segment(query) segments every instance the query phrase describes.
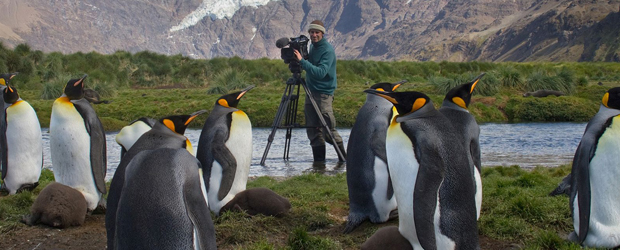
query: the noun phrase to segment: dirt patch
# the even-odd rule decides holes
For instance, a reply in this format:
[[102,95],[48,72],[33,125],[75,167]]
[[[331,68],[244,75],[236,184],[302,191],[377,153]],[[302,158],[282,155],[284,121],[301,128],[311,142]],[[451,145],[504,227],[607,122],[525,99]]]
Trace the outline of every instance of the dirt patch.
[[30,227],[25,225],[21,225],[17,228],[1,236],[0,245],[0,249],[13,249],[17,250],[22,249],[64,249],[68,250],[73,249],[106,249],[105,215],[101,214],[87,216],[83,225],[79,227],[75,227],[64,229],[57,229],[43,225],[39,225]]
[[[57,229],[42,225],[34,226],[30,227],[25,225],[21,225],[17,228],[6,234],[0,235],[0,249],[12,250],[31,249],[64,249],[69,250],[76,249],[106,249],[105,215],[101,214],[87,216],[83,226],[64,229]],[[481,249],[519,249],[523,247],[517,243],[495,240],[484,236],[480,236],[480,241]],[[345,222],[341,216],[335,216],[338,222],[327,229],[320,230],[317,235],[326,237],[330,235],[341,234],[344,229]],[[350,235],[352,237],[365,237],[364,232],[378,226],[380,227],[394,225],[398,225],[398,220],[395,219],[381,225],[377,225],[365,222]],[[281,246],[286,246],[287,236],[286,232],[282,235],[274,235],[268,242]],[[234,245],[227,244],[218,246],[219,249],[235,249]]]

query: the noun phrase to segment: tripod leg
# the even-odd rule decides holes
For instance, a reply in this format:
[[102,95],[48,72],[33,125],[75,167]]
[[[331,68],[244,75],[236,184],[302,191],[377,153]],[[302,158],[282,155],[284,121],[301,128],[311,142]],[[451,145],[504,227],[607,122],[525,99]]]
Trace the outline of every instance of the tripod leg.
[[265,161],[274,138],[276,132],[279,127],[286,110],[288,108],[290,100],[290,96],[292,92],[292,85],[288,84],[285,89],[275,117],[272,126],[272,130],[268,138],[268,142],[261,160],[260,164],[264,166]]
[[310,97],[309,99],[321,123],[322,128],[326,131],[333,143],[334,148],[340,160],[343,161],[345,160],[344,152],[340,152],[342,151],[336,142],[335,143],[334,136],[322,115],[320,110],[314,99],[312,94],[308,88],[307,87],[304,79],[300,77],[300,83],[303,87],[305,91],[307,96]]

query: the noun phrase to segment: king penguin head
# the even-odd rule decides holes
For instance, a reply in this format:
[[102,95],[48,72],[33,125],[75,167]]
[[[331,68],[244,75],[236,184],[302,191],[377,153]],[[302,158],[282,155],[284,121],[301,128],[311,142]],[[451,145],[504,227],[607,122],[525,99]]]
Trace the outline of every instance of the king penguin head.
[[475,79],[468,83],[460,85],[451,89],[446,95],[444,101],[448,101],[454,103],[462,108],[467,109],[470,103],[472,94],[476,86],[480,80],[486,73],[481,73],[483,74],[478,75]]
[[244,89],[242,91],[224,95],[217,99],[215,105],[223,106],[224,107],[237,108],[237,106],[240,100],[247,92],[253,88],[254,88],[254,85],[250,85],[252,86],[247,87]]
[[83,98],[84,96],[84,81],[87,76],[86,73],[82,78],[76,79],[72,79],[68,81],[64,89],[64,95],[65,95],[71,100],[78,100]]
[[194,120],[197,116],[207,112],[207,110],[201,110],[193,113],[189,115],[178,115],[168,116],[158,120],[171,130],[181,135],[183,135],[190,122]]
[[16,88],[7,83],[6,87],[3,91],[3,96],[5,104],[6,103],[10,103],[12,104],[18,101],[20,98]]
[[602,104],[608,108],[616,109],[620,109],[620,87],[615,87],[610,89],[605,93],[605,94],[602,99]]
[[422,93],[413,91],[407,92],[386,92],[369,89],[364,92],[379,96],[384,98],[392,103],[398,112],[400,116],[404,116],[415,112],[419,110],[427,105],[433,105],[429,97]]
[[379,91],[389,92],[393,92],[404,83],[407,81],[405,80],[395,83],[393,83],[383,82],[377,83],[371,86],[370,89],[373,89]]
[[16,76],[19,72],[16,72],[12,73],[6,73],[0,74],[0,85],[3,86],[8,86],[9,83],[12,78]]

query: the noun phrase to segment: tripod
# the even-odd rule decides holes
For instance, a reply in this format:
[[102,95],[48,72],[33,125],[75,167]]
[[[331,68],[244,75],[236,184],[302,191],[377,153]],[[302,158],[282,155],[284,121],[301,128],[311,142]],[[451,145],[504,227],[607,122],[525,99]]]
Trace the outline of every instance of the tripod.
[[[288,160],[289,156],[292,131],[293,128],[302,127],[297,123],[297,111],[300,89],[302,86],[307,96],[312,97],[312,94],[306,85],[305,81],[301,76],[301,72],[293,72],[293,76],[287,80],[284,92],[273,122],[272,130],[268,138],[268,142],[261,160],[260,164],[264,166],[267,155],[273,141],[277,129],[281,128],[285,128],[286,130],[284,153],[283,159]],[[314,99],[315,98],[309,98],[315,111],[317,114],[320,120],[322,128],[327,132],[340,159],[344,159],[343,154],[338,147],[333,139],[334,137],[330,129],[327,125]],[[284,125],[280,125],[284,118]]]

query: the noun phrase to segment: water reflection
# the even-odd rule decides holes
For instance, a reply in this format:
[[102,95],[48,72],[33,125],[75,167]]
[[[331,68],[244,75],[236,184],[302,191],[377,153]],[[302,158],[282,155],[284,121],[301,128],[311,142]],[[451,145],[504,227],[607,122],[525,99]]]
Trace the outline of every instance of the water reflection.
[[[526,168],[541,166],[553,167],[571,162],[574,153],[585,129],[586,123],[522,123],[518,124],[482,124],[480,138],[483,166],[516,165]],[[292,132],[290,153],[288,162],[283,159],[285,130],[278,130],[276,134],[264,166],[259,165],[267,143],[267,138],[271,132],[271,128],[253,128],[253,152],[250,176],[292,176],[312,172],[327,174],[340,173],[346,171],[346,165],[338,163],[337,155],[333,147],[327,147],[325,166],[312,165],[312,153],[304,129],[296,129]],[[108,152],[108,170],[106,180],[111,179],[119,162],[120,150],[114,139],[116,132],[106,133]],[[42,129],[44,142],[44,167],[51,168],[51,160],[49,154],[49,137],[48,128]],[[196,149],[200,133],[199,129],[187,129],[186,134]],[[342,128],[338,130],[346,146],[349,140],[350,128]]]

